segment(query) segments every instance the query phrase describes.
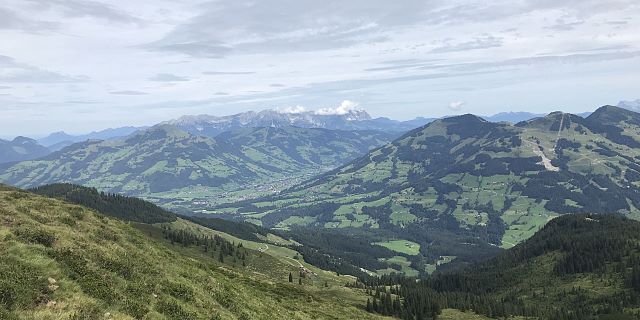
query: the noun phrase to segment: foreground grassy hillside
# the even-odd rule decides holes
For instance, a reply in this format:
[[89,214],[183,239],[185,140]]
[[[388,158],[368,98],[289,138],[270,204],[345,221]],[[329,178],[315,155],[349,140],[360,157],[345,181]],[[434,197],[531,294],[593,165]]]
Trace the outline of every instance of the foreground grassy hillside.
[[286,278],[274,277],[260,270],[300,270],[294,266],[286,266],[269,255],[239,247],[237,251],[246,255],[246,261],[226,256],[222,263],[218,254],[204,253],[201,247],[165,240],[163,229],[149,225],[134,225],[104,216],[79,206],[6,187],[0,187],[0,308],[0,319],[287,319],[374,319],[379,317],[362,311],[366,298],[360,293],[326,280],[327,286],[304,281],[303,285],[289,284]]

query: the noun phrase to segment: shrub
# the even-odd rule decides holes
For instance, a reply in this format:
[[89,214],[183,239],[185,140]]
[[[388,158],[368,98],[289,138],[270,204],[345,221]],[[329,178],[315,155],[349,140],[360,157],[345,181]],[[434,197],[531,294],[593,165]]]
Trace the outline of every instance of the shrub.
[[[46,280],[38,277],[38,270],[31,266],[13,257],[8,256],[0,258],[0,309],[11,310],[15,308],[29,306],[45,300],[49,292]],[[1,316],[0,319],[5,319]]]
[[13,232],[17,237],[20,240],[27,243],[39,244],[43,245],[47,247],[51,247],[56,239],[55,235],[41,228],[34,226],[21,226],[13,230]]

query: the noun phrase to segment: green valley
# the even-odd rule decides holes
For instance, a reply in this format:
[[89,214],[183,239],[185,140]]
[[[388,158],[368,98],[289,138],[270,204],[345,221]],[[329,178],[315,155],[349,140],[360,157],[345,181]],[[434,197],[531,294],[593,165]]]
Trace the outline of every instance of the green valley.
[[[471,261],[452,252],[474,252],[484,255],[486,251],[472,248],[480,242],[510,248],[530,237],[553,218],[568,213],[616,213],[639,219],[640,196],[640,114],[612,106],[604,106],[586,118],[558,112],[514,125],[488,122],[471,114],[437,120],[402,137],[346,165],[293,187],[278,195],[262,199],[215,206],[210,212],[257,223],[265,227],[286,230],[314,228],[333,229],[337,232],[350,233],[349,229],[362,229],[383,241],[405,240],[418,243],[419,256],[405,253],[414,269],[424,273],[446,256],[457,257],[449,260],[463,264]],[[463,239],[455,244],[442,245],[441,239],[454,236]]]
[[215,138],[193,135],[167,124],[161,124],[122,139],[102,141],[92,140],[71,145],[44,158],[0,166],[0,181],[22,187],[35,187],[50,183],[70,182],[97,188],[102,191],[117,192],[143,197],[170,208],[174,208],[189,212],[199,208],[203,209],[220,201],[235,201],[268,195],[305,180],[321,172],[341,165],[391,140],[394,135],[370,131],[338,131],[289,127],[283,128],[248,128],[222,133]]

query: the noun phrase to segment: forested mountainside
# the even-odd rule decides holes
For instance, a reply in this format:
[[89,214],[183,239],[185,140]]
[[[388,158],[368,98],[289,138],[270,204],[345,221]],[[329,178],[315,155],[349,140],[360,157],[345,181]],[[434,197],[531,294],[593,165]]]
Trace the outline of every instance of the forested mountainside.
[[245,219],[266,227],[283,229],[314,228],[342,229],[361,228],[375,233],[379,230],[391,231],[387,245],[401,254],[408,247],[419,248],[419,254],[408,257],[414,269],[421,271],[425,268],[423,257],[434,263],[432,247],[440,243],[423,235],[430,229],[460,235],[507,248],[527,239],[554,217],[569,213],[618,213],[634,218],[639,218],[640,195],[640,114],[613,106],[604,106],[586,118],[558,112],[514,125],[488,122],[471,114],[434,121],[342,167],[290,189],[274,197],[214,207],[209,212]]
[[472,310],[492,318],[504,318],[510,316],[526,316],[533,319],[574,320],[603,319],[638,319],[640,315],[640,223],[617,215],[576,214],[563,216],[553,220],[531,238],[488,261],[461,271],[441,274],[423,282],[417,282],[411,279],[388,277],[357,285],[367,290],[372,296],[367,307],[370,311],[382,314],[395,315],[404,319],[432,319],[444,308]]

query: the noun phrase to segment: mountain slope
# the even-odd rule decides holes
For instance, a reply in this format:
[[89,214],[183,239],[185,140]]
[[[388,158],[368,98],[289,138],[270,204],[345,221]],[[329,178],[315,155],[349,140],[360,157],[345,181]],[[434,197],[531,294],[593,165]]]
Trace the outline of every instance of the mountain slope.
[[[579,214],[562,216],[553,220],[531,238],[488,261],[464,270],[451,273],[439,274],[426,281],[417,282],[410,279],[383,279],[385,285],[401,285],[400,290],[394,292],[402,296],[404,301],[400,308],[385,306],[382,299],[378,294],[377,312],[387,314],[400,313],[403,319],[412,319],[412,316],[436,314],[443,308],[451,308],[474,311],[493,318],[504,319],[513,316],[526,316],[530,319],[547,319],[552,320],[637,319],[640,313],[640,222],[629,220],[618,215]],[[379,288],[370,288],[371,292],[387,291]]]
[[[257,201],[254,205],[241,203],[217,207],[228,212],[235,209],[246,219],[259,219],[263,226],[288,229],[298,227],[355,228],[392,230],[399,238],[414,241],[421,245],[421,254],[428,255],[430,243],[407,231],[415,229],[437,228],[459,234],[466,234],[489,243],[509,247],[529,237],[554,217],[564,213],[615,212],[639,218],[640,198],[640,149],[634,146],[640,142],[639,114],[614,107],[603,107],[587,118],[558,112],[514,125],[489,122],[472,115],[467,115],[437,120],[402,137],[392,143],[374,150],[349,164],[290,189],[278,196]],[[414,266],[421,268],[416,258]]]
[[45,156],[50,153],[50,150],[40,144],[36,141],[32,139],[24,137],[17,137],[11,141],[9,141],[0,139],[0,164],[3,163],[13,162],[36,159]]
[[[352,290],[336,287],[334,281],[329,289],[308,280],[302,285],[286,283],[286,274],[299,268],[277,262],[265,254],[235,246],[221,238],[190,238],[208,240],[211,245],[208,251],[190,243],[184,230],[161,229],[146,225],[139,230],[126,223],[106,217],[79,206],[17,190],[0,186],[0,275],[0,318],[5,319],[275,319],[334,319],[344,317],[359,319],[382,319],[362,311],[363,296]],[[277,279],[264,274],[272,269],[281,271]],[[235,248],[235,257],[221,254],[223,249]]]
[[[17,186],[32,187],[50,183],[69,182],[98,188],[103,191],[118,192],[140,195],[148,195],[166,192],[170,196],[175,190],[200,186],[223,191],[248,185],[257,185],[279,179],[288,179],[314,173],[324,168],[336,167],[390,140],[392,135],[376,132],[343,132],[320,129],[280,128],[264,128],[248,129],[227,133],[216,139],[192,135],[170,125],[159,125],[120,140],[98,141],[92,140],[72,145],[41,159],[8,165],[0,168],[0,181]],[[213,197],[212,192],[209,188],[205,193]]]

